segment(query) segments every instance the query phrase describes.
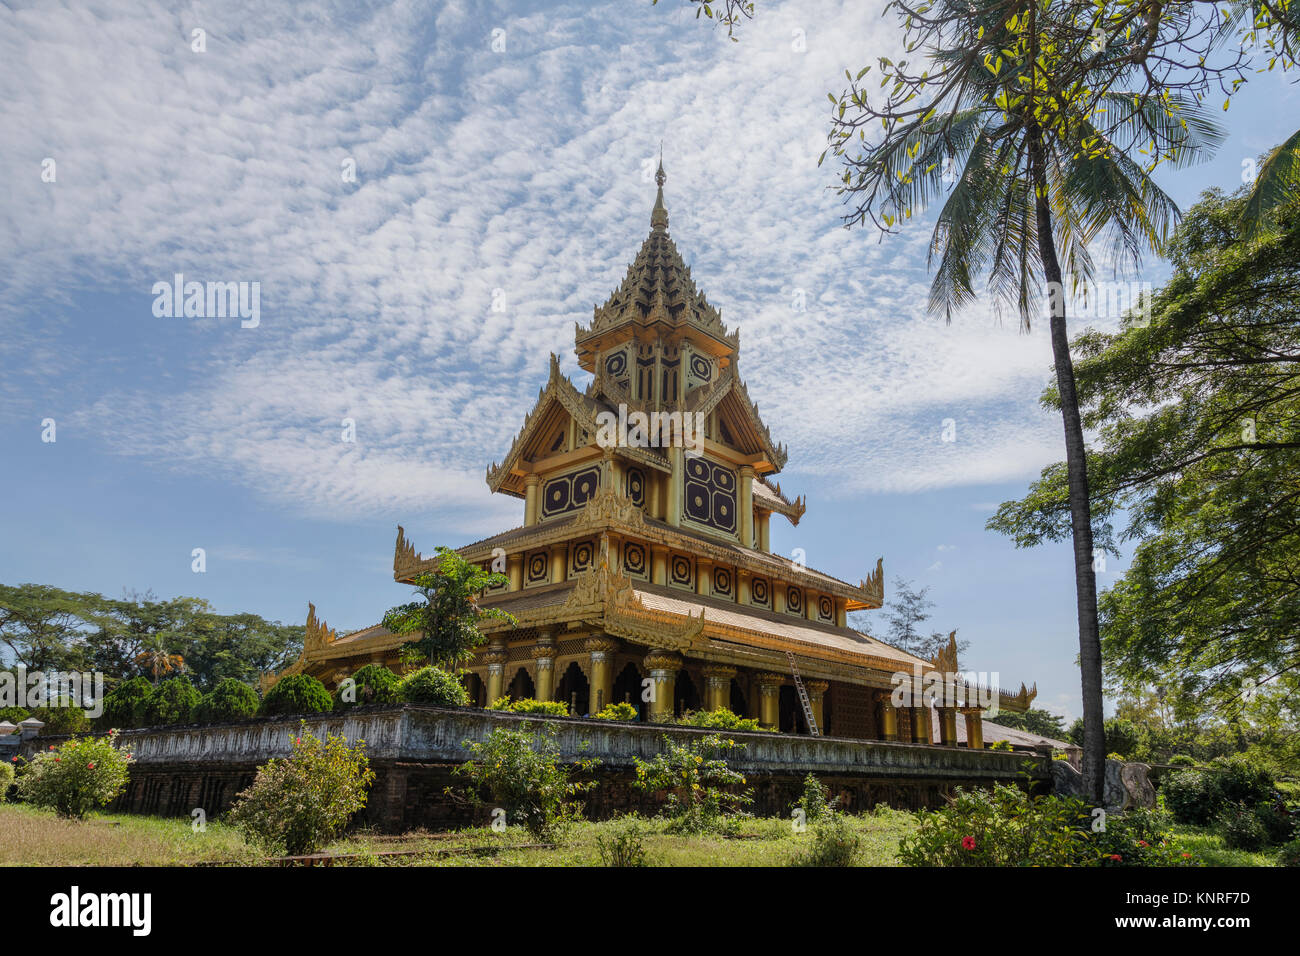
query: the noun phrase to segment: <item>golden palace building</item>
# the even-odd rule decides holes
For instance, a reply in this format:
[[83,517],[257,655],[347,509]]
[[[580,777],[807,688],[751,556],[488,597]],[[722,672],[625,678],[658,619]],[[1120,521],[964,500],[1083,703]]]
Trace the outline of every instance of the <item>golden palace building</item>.
[[[553,355],[548,380],[503,460],[486,471],[490,491],[523,499],[523,525],[458,549],[463,558],[506,573],[507,583],[482,595],[481,604],[506,609],[517,622],[485,621],[485,643],[467,667],[466,686],[478,707],[503,696],[563,701],[579,717],[624,700],[637,706],[643,720],[722,706],[782,732],[983,747],[980,708],[968,706],[895,706],[891,699],[895,673],[956,672],[955,646],[927,662],[848,626],[848,613],[882,606],[883,560],[853,584],[771,552],[771,521],[798,523],[806,508],[803,498],[790,498],[775,479],[787,462],[786,448],[773,440],[739,374],[739,340],[699,291],[669,234],[661,165],[650,231],[621,284],[574,335],[578,362],[594,378],[583,391],[562,374]],[[395,666],[404,639],[378,626],[340,637],[319,621],[312,607],[302,657],[287,672],[306,671],[332,686],[372,661]],[[398,527],[393,569],[396,582],[409,582],[432,565]],[[1036,693],[1021,686],[1019,694],[996,693],[1001,709],[1025,711]]]

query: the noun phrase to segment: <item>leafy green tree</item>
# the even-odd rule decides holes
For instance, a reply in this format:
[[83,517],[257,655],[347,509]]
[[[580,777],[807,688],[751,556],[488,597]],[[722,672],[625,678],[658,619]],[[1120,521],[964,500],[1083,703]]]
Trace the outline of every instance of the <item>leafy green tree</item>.
[[[931,618],[930,610],[935,604],[928,596],[930,590],[928,586],[916,589],[910,580],[898,577],[895,581],[885,606],[887,629],[885,641],[893,646],[929,661],[941,650],[947,647],[949,639],[947,634],[935,631],[928,631],[923,625]],[[969,648],[969,642],[964,640],[957,643],[959,656]]]
[[6,650],[10,665],[22,665],[30,671],[56,671],[85,670],[90,661],[84,641],[88,629],[101,618],[104,609],[102,596],[87,592],[72,592],[46,585],[24,584],[13,586],[0,584],[0,642]]
[[508,578],[503,574],[490,572],[466,560],[449,548],[436,547],[437,563],[432,570],[420,574],[413,580],[420,599],[391,609],[384,615],[382,625],[392,632],[410,637],[409,646],[419,650],[432,665],[450,669],[470,659],[474,651],[483,641],[478,625],[482,621],[493,619],[514,623],[514,618],[502,609],[480,607],[477,600],[484,589],[504,584]]
[[201,701],[201,696],[186,677],[175,677],[162,682],[155,688],[144,707],[145,725],[150,726],[162,726],[189,723],[194,717],[195,712]]
[[999,710],[996,716],[985,716],[984,720],[1001,726],[1024,730],[1024,731],[1057,740],[1062,740],[1066,738],[1067,731],[1063,717],[1048,710],[1032,708],[1023,713],[1019,713],[1006,710]]
[[[907,52],[923,51],[917,59],[878,58],[879,91],[863,83],[873,65],[846,74],[847,87],[833,102],[828,152],[841,160],[844,169],[839,191],[851,208],[842,218],[847,226],[872,224],[884,233],[895,233],[933,202],[944,196],[930,242],[936,263],[929,308],[948,317],[976,299],[976,283],[983,276],[995,301],[1015,309],[1026,330],[1046,291],[1057,390],[1064,431],[1079,633],[1083,712],[1088,729],[1083,768],[1085,792],[1100,802],[1104,784],[1102,672],[1087,461],[1066,322],[1067,294],[1086,290],[1093,278],[1092,245],[1109,243],[1118,263],[1136,265],[1143,250],[1162,244],[1178,208],[1148,175],[1160,161],[1180,166],[1196,160],[1222,136],[1195,96],[1184,96],[1168,81],[1158,90],[1125,88],[1136,76],[1159,66],[1141,47],[1148,38],[1107,24],[1088,4],[1029,0],[939,0],[921,5],[895,0],[885,8],[898,19]],[[750,3],[728,2],[719,11],[730,32],[754,10]]]
[[105,729],[126,729],[142,726],[146,719],[147,704],[154,691],[154,687],[146,677],[135,677],[118,684],[106,694],[103,703],[103,711],[96,724]]
[[253,688],[247,684],[232,678],[225,678],[218,683],[215,688],[202,698],[195,712],[195,719],[201,723],[211,724],[249,719],[257,715],[259,700]]
[[[1168,245],[1173,275],[1152,299],[1149,325],[1077,336],[1079,394],[1087,424],[1099,436],[1090,456],[1098,537],[1114,552],[1120,542],[1137,541],[1131,565],[1100,603],[1109,677],[1120,688],[1162,685],[1184,718],[1215,708],[1234,714],[1266,687],[1298,703],[1296,674],[1300,668],[1300,586],[1295,557],[1300,551],[1300,329],[1300,206],[1281,213],[1279,231],[1258,240],[1243,240],[1239,226],[1246,195],[1243,189],[1231,198],[1211,191],[1190,211]],[[1004,503],[988,526],[1013,537],[1020,547],[1058,539],[1068,533],[1065,477],[1059,464],[1047,468],[1023,500]],[[1111,524],[1126,519],[1118,534]]]

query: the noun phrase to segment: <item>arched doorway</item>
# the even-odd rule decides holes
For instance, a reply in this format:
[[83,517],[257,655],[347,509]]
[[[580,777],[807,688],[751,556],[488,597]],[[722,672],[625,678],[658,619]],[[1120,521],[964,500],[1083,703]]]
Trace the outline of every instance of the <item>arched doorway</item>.
[[635,663],[629,662],[619,673],[614,683],[613,690],[613,703],[624,702],[630,703],[637,708],[640,720],[644,721],[646,717],[646,704],[641,700],[642,690],[642,676]]
[[589,698],[589,683],[577,662],[571,662],[563,673],[556,689],[556,700],[570,706],[570,713],[575,716],[583,716],[590,713],[591,704]]
[[511,700],[518,700],[535,697],[535,685],[526,668],[520,666],[508,687],[507,693]]
[[695,711],[701,709],[701,699],[697,689],[689,674],[685,669],[680,669],[676,675],[674,691],[674,715],[680,715],[688,711]]
[[733,714],[743,717],[747,715],[747,703],[745,695],[739,682],[734,678],[730,679],[729,704],[729,708]]
[[462,683],[465,688],[470,705],[481,708],[485,706],[486,689],[483,681],[479,675],[472,672],[466,672],[461,676]]

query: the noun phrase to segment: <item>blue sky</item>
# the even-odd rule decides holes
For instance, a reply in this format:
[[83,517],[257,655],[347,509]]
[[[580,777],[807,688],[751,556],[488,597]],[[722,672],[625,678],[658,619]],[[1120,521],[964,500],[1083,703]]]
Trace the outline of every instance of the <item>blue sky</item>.
[[[408,594],[390,579],[396,523],[424,550],[470,541],[521,522],[522,503],[488,495],[482,472],[503,455],[545,379],[551,350],[582,383],[572,352],[573,328],[615,287],[649,228],[654,163],[663,140],[671,232],[710,300],[741,335],[741,370],[774,436],[791,450],[781,487],[810,503],[798,529],[774,521],[774,549],[804,548],[809,565],[856,582],[884,555],[888,582],[900,574],[932,589],[935,626],[972,642],[964,667],[999,672],[1005,685],[1038,681],[1040,705],[1078,715],[1077,642],[1070,557],[1064,546],[1021,552],[982,527],[989,514],[1062,453],[1059,420],[1036,405],[1050,372],[1050,346],[1041,330],[1023,334],[981,302],[948,326],[925,315],[927,220],[888,240],[838,227],[833,168],[817,169],[836,78],[892,52],[898,36],[877,3],[763,3],[736,45],[670,0],[611,5],[520,3],[349,5],[18,3],[0,8],[0,163],[6,187],[0,221],[0,579],[119,594],[125,589],[202,596],[219,608],[301,623],[310,599],[333,626],[365,627]],[[1239,185],[1242,163],[1287,136],[1300,116],[1295,88],[1268,76],[1249,83],[1226,116],[1230,136],[1211,164],[1159,174],[1162,185],[1185,207],[1208,185]],[[180,271],[189,279],[261,283],[261,325],[245,330],[237,319],[155,317],[151,287]],[[207,572],[191,572],[191,550],[206,550]],[[343,418],[356,421],[356,443],[340,441]],[[1099,580],[1106,587],[1126,562],[1111,560]],[[56,420],[57,442],[41,441],[45,418]],[[940,441],[946,418],[956,421],[956,442]],[[55,160],[55,182],[42,181],[44,160]],[[206,50],[192,50],[194,29],[205,30]],[[1158,282],[1164,268],[1151,260],[1144,277]]]

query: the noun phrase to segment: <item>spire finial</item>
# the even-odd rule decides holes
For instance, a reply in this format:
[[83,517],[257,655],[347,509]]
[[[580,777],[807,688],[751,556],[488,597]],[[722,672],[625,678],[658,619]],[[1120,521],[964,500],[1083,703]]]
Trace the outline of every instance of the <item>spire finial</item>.
[[666,180],[666,175],[663,168],[662,155],[662,142],[661,140],[659,165],[655,177],[658,188],[656,201],[652,211],[651,222],[652,228],[667,230],[668,224],[668,215],[664,204],[663,187]]

